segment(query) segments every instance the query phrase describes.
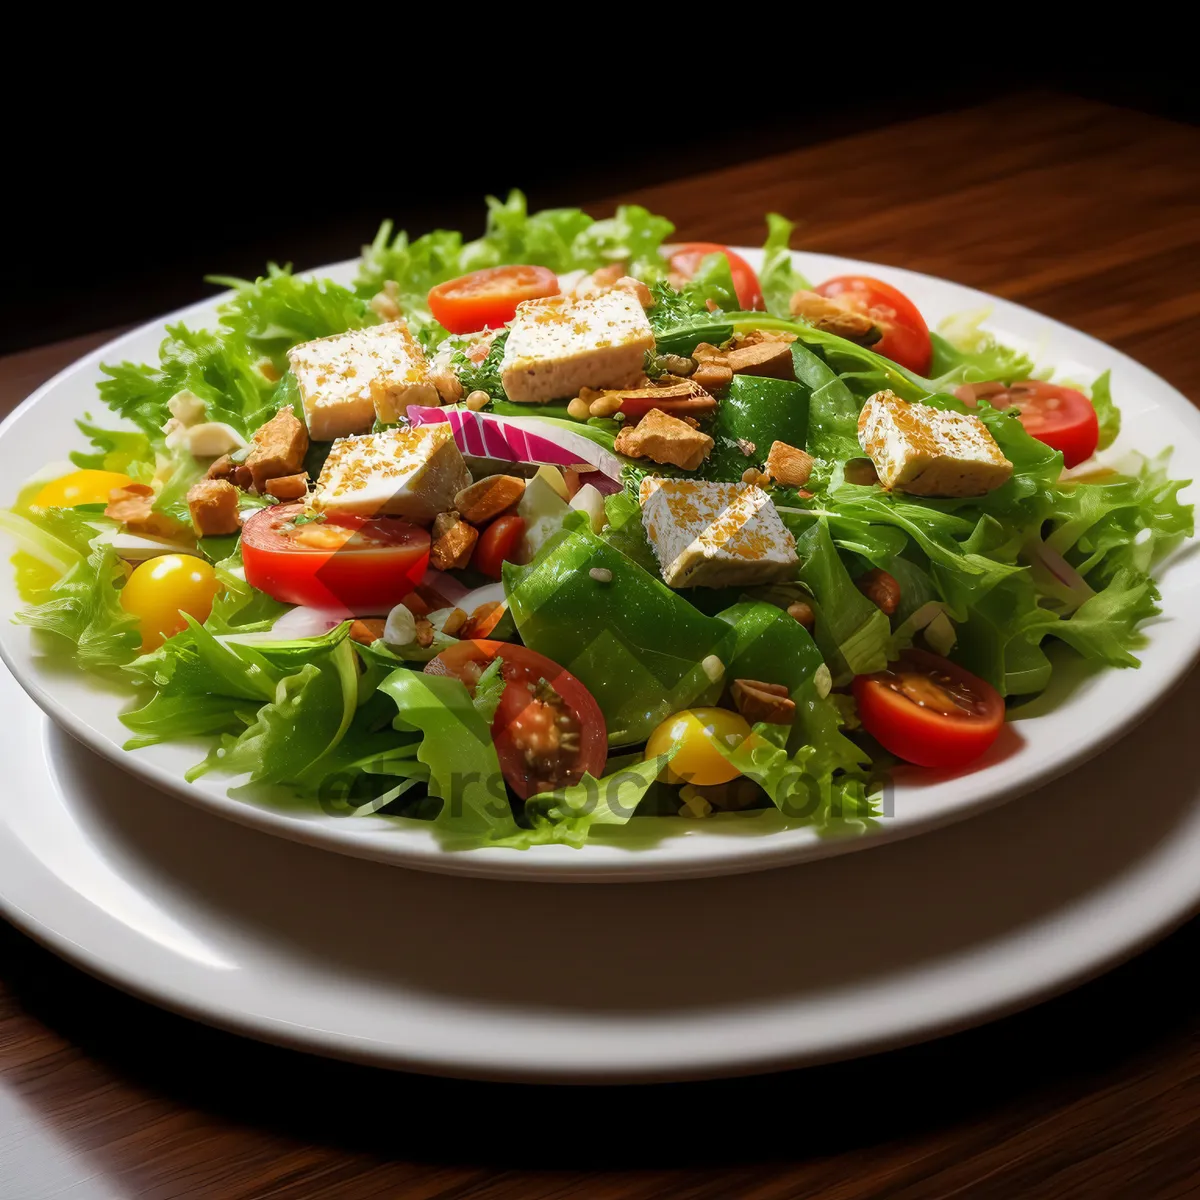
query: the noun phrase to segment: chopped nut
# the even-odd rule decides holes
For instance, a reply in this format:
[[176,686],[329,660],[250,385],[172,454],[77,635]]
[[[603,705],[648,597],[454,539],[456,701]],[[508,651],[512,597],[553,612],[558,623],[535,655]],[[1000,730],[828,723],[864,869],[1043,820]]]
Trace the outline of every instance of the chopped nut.
[[473,411],[479,411],[486,407],[491,401],[490,394],[477,388],[468,394],[465,401],[467,408]]
[[441,370],[429,372],[429,380],[434,386],[443,402],[447,404],[453,404],[459,402],[464,396],[464,387],[456,374],[447,367]]
[[743,438],[737,438],[736,443],[740,452],[747,457],[755,453],[756,447],[755,443]]
[[254,488],[265,493],[267,481],[294,475],[303,471],[304,459],[309,447],[309,437],[307,429],[290,408],[283,408],[253,434],[253,446],[244,463],[250,473]]
[[153,510],[154,490],[146,484],[133,483],[112,491],[104,515],[117,522],[130,532],[154,537],[173,538],[184,532],[184,527],[171,517]]
[[511,508],[520,501],[525,491],[526,481],[520,477],[508,475],[492,475],[484,477],[457,493],[454,499],[455,508],[462,519],[476,525],[483,523]]
[[205,478],[210,479],[227,480],[231,482],[239,464],[234,463],[230,455],[226,454],[219,457],[208,467]]
[[567,407],[568,415],[574,419],[581,421],[586,421],[590,415],[590,403],[580,397],[576,397],[570,401]]
[[440,625],[441,631],[450,636],[456,636],[469,619],[466,612],[459,607],[439,610],[429,614],[429,618],[436,628]]
[[589,569],[589,576],[594,580],[601,583],[610,583],[613,577],[611,569],[605,568],[597,568]]
[[432,645],[435,634],[435,629],[431,622],[425,617],[419,617],[415,623],[417,644],[423,648],[427,648]]
[[773,342],[789,344],[797,340],[797,335],[788,332],[760,329],[754,329],[734,336],[734,348],[738,348],[763,343]]
[[382,618],[365,618],[355,620],[351,626],[349,633],[350,639],[362,645],[369,646],[383,637],[386,621]]
[[691,357],[699,364],[713,362],[727,366],[728,362],[725,351],[709,343],[701,342],[693,349]]
[[622,428],[613,446],[617,452],[632,457],[648,458],[655,462],[672,464],[686,470],[696,470],[706,458],[714,445],[714,440],[685,422],[658,409],[651,409],[636,426]]
[[741,475],[741,482],[755,486],[764,487],[770,483],[770,477],[756,468],[749,468]]
[[605,392],[589,403],[589,415],[593,417],[606,417],[611,416],[619,410],[623,402],[622,392]]
[[240,526],[238,509],[239,495],[237,488],[227,481],[205,479],[195,484],[187,493],[187,501],[196,537],[228,535],[237,532]]
[[766,462],[766,472],[770,477],[783,486],[800,487],[809,481],[816,460],[805,451],[782,441],[773,441]]
[[846,483],[861,486],[870,486],[878,483],[878,475],[873,462],[868,458],[856,458],[846,462],[844,466],[844,479]]
[[856,579],[855,583],[860,591],[888,616],[894,614],[899,604],[901,594],[899,582],[889,573],[879,568],[873,568]]
[[738,711],[751,723],[791,724],[795,715],[795,704],[790,698],[787,687],[783,685],[743,679],[737,679],[731,687],[731,696]]
[[874,321],[870,316],[834,299],[829,299],[811,291],[801,290],[794,293],[790,299],[789,308],[793,316],[800,317],[817,328],[851,340],[868,343],[878,340],[879,331]]
[[815,625],[815,613],[811,605],[804,601],[796,601],[788,605],[786,613],[811,632]]
[[617,279],[614,285],[617,289],[625,290],[634,296],[642,307],[647,310],[654,307],[655,302],[649,288],[642,282],[633,277],[626,275]]
[[726,360],[733,373],[785,379],[795,379],[795,370],[790,346],[786,343],[774,342],[759,342],[727,351]]
[[664,354],[656,356],[655,364],[661,371],[678,377],[685,378],[690,376],[696,368],[697,362],[692,358],[674,354]]
[[266,481],[264,492],[280,501],[296,501],[307,495],[309,478],[306,471]]
[[478,530],[462,519],[456,511],[438,514],[433,523],[432,532],[433,540],[430,551],[430,565],[439,570],[461,569],[467,565],[479,536]]
[[693,380],[675,379],[658,385],[626,389],[602,393],[607,396],[618,397],[621,406],[629,403],[632,412],[629,416],[629,421],[638,421],[649,409],[642,412],[644,403],[649,402],[649,406],[678,417],[707,415],[716,409],[718,401]]
[[732,379],[733,375],[732,369],[726,364],[712,360],[699,363],[691,376],[691,380],[709,392],[722,389],[728,386]]

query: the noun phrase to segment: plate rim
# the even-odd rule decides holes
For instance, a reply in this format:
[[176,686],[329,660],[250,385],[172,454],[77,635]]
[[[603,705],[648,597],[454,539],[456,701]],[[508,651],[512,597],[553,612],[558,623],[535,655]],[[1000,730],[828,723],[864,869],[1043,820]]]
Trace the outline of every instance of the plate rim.
[[[355,836],[352,829],[294,819],[281,811],[190,784],[161,766],[126,751],[66,705],[13,658],[4,630],[0,630],[0,660],[40,709],[76,740],[129,774],[176,798],[248,827],[328,851],[438,874],[543,882],[611,883],[712,877],[772,869],[883,846],[976,816],[1065,774],[1127,734],[1152,712],[1156,702],[1128,711],[1033,778],[1024,777],[1015,785],[997,781],[979,796],[894,824],[855,838],[818,840],[804,827],[727,841],[723,847],[711,837],[712,853],[672,860],[656,856],[652,850],[620,850],[621,858],[607,857],[610,846],[589,845],[582,850],[546,846],[523,851],[493,847],[447,852],[424,829],[399,830],[394,840]],[[1084,340],[1088,352],[1148,376],[1169,394],[1171,410],[1200,446],[1200,411],[1177,388],[1127,354],[1082,331],[1016,303],[951,280],[889,265],[814,252],[792,251],[799,266],[819,260],[845,270],[878,271],[942,288],[953,287],[1002,314],[1006,307]],[[233,293],[227,291],[195,302],[129,330],[73,361],[36,389],[0,421],[0,437],[51,392],[75,375],[113,357],[123,345],[162,331],[167,324],[207,314]],[[1200,625],[1187,648],[1160,673],[1161,696],[1173,691],[1200,658]],[[350,259],[304,271],[303,275],[344,277],[359,260]],[[733,247],[755,264],[761,260],[761,248]]]

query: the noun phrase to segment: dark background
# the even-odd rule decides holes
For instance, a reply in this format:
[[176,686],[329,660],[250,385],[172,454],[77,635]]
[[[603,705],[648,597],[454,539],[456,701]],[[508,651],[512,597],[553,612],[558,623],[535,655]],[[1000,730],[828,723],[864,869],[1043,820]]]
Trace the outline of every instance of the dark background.
[[[1002,93],[1048,87],[1193,122],[1200,113],[1200,95],[1190,71],[1171,70],[1158,58],[1151,66],[1113,71],[1085,61],[1047,71],[1041,60],[1001,68],[991,61],[865,88],[848,79],[799,83],[783,94],[746,104],[701,102],[675,116],[660,101],[667,78],[630,86],[601,72],[582,72],[571,92],[508,111],[493,103],[476,105],[460,89],[458,117],[445,120],[434,95],[420,102],[423,83],[405,77],[409,101],[392,111],[382,82],[376,111],[279,112],[278,99],[215,95],[190,105],[177,86],[161,95],[116,97],[102,89],[73,109],[69,123],[32,121],[18,129],[10,163],[8,242],[0,307],[0,353],[83,333],[142,321],[207,295],[206,273],[254,276],[272,259],[302,269],[354,256],[386,216],[415,236],[437,226],[462,229],[469,238],[482,231],[482,196],[520,186],[535,207],[578,203],[603,216],[618,196],[650,184],[933,112],[970,106]],[[879,203],[887,204],[887,179],[879,179]]]

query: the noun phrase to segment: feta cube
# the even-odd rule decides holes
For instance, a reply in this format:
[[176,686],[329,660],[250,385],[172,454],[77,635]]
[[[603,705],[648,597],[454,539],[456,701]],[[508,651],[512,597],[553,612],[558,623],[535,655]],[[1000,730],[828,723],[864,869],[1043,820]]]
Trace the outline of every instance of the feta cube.
[[875,466],[882,486],[922,496],[951,498],[983,495],[1007,482],[1014,468],[979,417],[907,402],[886,389],[870,396],[860,414],[858,425],[859,442]]
[[718,587],[766,583],[791,578],[798,564],[794,541],[765,491],[756,486],[734,483],[704,482],[687,479],[647,478],[641,485],[642,519],[649,540],[658,559],[664,581],[671,587]]
[[311,505],[319,511],[368,517],[383,515],[398,516],[427,525],[440,513],[452,510],[455,495],[472,482],[448,422],[409,428],[398,428],[335,441],[324,464]]
[[295,375],[311,437],[321,442],[371,431],[376,419],[390,424],[402,418],[408,405],[436,405],[440,402],[423,353],[402,319],[389,323],[322,338],[295,346],[288,353],[289,364]]
[[582,388],[605,389],[630,385],[641,376],[645,353],[655,346],[650,324],[638,300],[627,291],[616,289],[581,300],[558,296],[521,302],[510,325],[501,365],[502,381],[510,401],[536,403],[577,396]]

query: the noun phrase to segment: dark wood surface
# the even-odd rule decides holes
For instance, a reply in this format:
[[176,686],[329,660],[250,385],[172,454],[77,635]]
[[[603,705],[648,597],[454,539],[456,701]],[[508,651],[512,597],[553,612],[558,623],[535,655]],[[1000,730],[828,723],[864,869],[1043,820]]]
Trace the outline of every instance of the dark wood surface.
[[[224,1200],[394,1197],[713,1197],[917,1198],[922,1197],[1182,1197],[1200,1194],[1200,1008],[1194,984],[1200,927],[1195,921],[1140,958],[1070,995],[983,1029],[861,1062],[749,1080],[638,1089],[536,1089],[432,1080],[331,1063],[251,1043],[150,1008],[86,977],[0,922],[0,1197],[219,1197]],[[1194,398],[1200,395],[1200,131],[1062,96],[1031,95],[861,135],[690,178],[629,196],[673,216],[685,237],[756,243],[768,208],[804,218],[803,247],[915,268],[985,289],[1062,319],[1131,353]],[[105,336],[101,334],[0,359],[0,412]]]

